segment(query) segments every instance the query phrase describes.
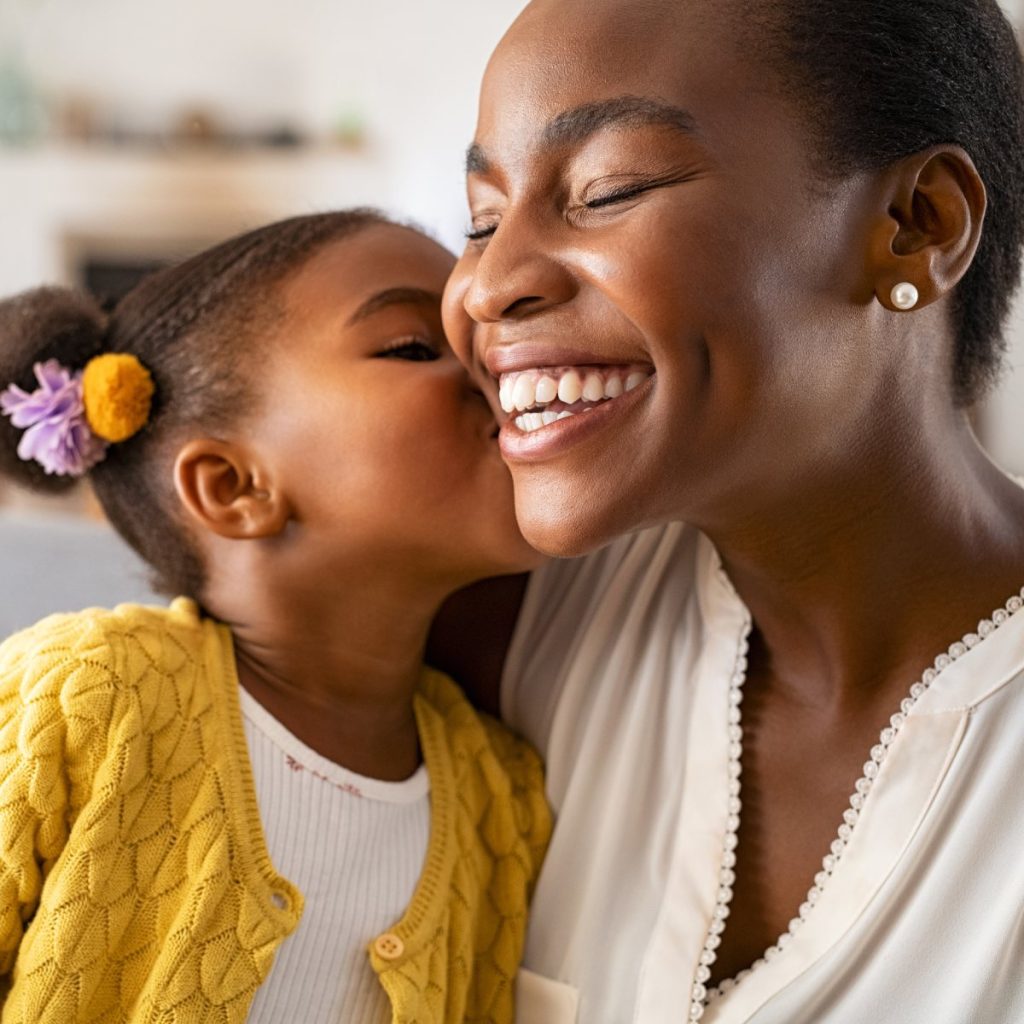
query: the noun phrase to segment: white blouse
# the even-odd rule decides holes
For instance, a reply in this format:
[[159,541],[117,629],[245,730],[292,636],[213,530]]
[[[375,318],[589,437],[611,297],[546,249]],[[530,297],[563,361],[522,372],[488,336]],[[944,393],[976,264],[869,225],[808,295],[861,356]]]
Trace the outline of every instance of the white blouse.
[[722,995],[706,998],[700,970],[717,905],[727,905],[730,798],[733,694],[741,681],[749,615],[731,586],[710,543],[681,524],[628,536],[586,559],[549,563],[531,581],[506,668],[502,697],[505,718],[542,749],[547,762],[548,788],[558,823],[535,896],[519,993],[522,1024],[677,1024],[691,1018],[714,1024],[1009,1024],[1024,1021],[1024,625],[1019,595],[999,614],[980,608],[988,622],[939,663],[944,668],[914,695],[866,763],[874,765],[840,839],[804,908],[792,908],[798,923],[769,958]]

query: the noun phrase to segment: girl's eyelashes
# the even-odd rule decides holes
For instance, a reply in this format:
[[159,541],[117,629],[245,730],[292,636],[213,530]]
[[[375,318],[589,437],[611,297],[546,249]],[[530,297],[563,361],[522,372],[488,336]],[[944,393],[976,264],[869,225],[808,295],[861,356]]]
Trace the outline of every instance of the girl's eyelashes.
[[440,353],[437,346],[427,340],[419,338],[405,338],[397,341],[378,353],[377,358],[394,359],[421,362],[434,361],[440,358]]
[[493,235],[497,228],[497,224],[492,224],[487,226],[478,228],[471,227],[465,233],[465,237],[469,242],[481,241]]

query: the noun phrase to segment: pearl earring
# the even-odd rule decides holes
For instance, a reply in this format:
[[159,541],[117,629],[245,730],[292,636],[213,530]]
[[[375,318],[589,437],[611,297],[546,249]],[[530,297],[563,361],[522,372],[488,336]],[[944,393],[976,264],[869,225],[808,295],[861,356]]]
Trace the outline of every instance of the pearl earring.
[[898,309],[902,311],[907,311],[913,309],[917,304],[919,300],[919,294],[918,290],[912,283],[906,282],[898,283],[892,290],[891,297],[892,304]]

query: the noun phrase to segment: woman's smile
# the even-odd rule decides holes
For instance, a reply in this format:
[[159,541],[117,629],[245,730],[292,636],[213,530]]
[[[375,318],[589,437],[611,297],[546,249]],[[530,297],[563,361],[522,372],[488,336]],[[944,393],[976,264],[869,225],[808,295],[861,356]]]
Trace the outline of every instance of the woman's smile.
[[[509,463],[546,461],[609,426],[623,430],[623,418],[643,397],[632,393],[651,390],[643,387],[655,374],[655,368],[636,343],[610,342],[586,349],[578,345],[524,339],[525,331],[514,330],[499,338],[491,337],[483,353],[481,372],[485,388],[501,419],[500,441],[502,454]],[[515,340],[506,340],[511,332]]]
[[551,367],[546,365],[499,375],[499,401],[503,412],[507,414],[500,436],[502,453],[510,462],[548,459],[606,428],[621,430],[623,418],[631,413],[650,393],[655,375],[652,367],[638,364],[612,366],[584,365]]

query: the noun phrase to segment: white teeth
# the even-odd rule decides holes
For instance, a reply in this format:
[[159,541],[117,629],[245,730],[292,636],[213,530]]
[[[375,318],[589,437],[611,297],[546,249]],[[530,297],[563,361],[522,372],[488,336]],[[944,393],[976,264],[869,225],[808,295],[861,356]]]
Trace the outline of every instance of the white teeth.
[[535,405],[535,385],[529,374],[522,374],[516,378],[512,396],[515,409],[521,412]]
[[543,413],[526,413],[517,417],[515,423],[518,428],[525,432],[532,432],[546,426],[573,415],[572,413],[566,412],[557,413],[553,412]]
[[604,396],[604,383],[600,374],[596,373],[589,373],[586,377],[583,388],[582,396],[586,401],[593,402],[600,401]]
[[515,404],[513,398],[514,380],[510,377],[503,377],[499,389],[499,400],[502,410],[506,413],[512,413],[515,409]]
[[536,402],[539,404],[547,404],[553,402],[558,395],[558,384],[553,378],[545,376],[537,383],[536,390]]
[[621,397],[624,393],[634,390],[649,379],[650,373],[635,370],[626,375],[623,369],[609,368],[603,371],[567,369],[554,371],[531,370],[501,376],[498,396],[501,407],[506,413],[526,413],[528,409],[538,411],[558,400],[570,407],[582,401],[596,405],[604,401]]
[[580,400],[583,394],[583,385],[579,374],[574,370],[570,370],[569,372],[561,376],[558,387],[558,398],[567,404],[572,404]]
[[574,416],[575,414],[569,411],[563,411],[557,414],[557,419],[562,420]]

